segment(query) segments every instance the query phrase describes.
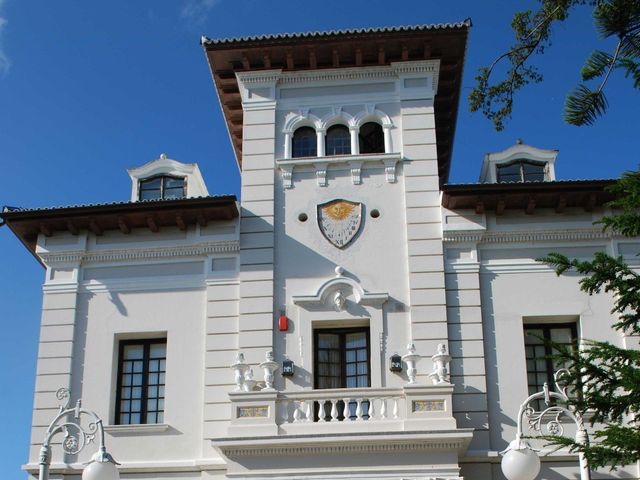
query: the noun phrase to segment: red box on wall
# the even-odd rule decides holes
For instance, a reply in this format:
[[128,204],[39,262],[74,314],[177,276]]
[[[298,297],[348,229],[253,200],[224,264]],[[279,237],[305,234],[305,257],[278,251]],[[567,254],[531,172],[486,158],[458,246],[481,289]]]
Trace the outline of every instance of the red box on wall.
[[285,314],[281,315],[280,316],[278,320],[278,325],[279,331],[288,331],[288,318]]

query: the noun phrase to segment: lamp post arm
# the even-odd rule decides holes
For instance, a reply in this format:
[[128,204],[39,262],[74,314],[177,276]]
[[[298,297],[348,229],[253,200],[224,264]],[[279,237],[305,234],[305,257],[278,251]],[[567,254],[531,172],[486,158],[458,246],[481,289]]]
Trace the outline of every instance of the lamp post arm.
[[[48,480],[51,457],[51,441],[54,436],[59,433],[64,432],[65,438],[62,443],[63,451],[67,454],[76,454],[83,450],[87,443],[93,442],[97,433],[98,437],[99,454],[101,459],[105,459],[110,456],[106,451],[104,441],[104,430],[102,421],[95,412],[81,408],[79,400],[74,408],[61,409],[58,414],[49,425],[44,437],[44,441],[40,450],[39,463],[39,480]],[[81,419],[82,415],[89,417],[90,421],[86,428],[81,425]],[[74,419],[68,419],[71,415]]]

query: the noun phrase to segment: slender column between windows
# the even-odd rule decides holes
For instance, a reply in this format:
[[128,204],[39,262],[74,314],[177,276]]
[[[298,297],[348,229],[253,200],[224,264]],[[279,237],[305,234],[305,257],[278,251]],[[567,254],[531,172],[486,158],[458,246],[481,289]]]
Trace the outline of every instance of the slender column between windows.
[[383,125],[384,143],[384,149],[385,153],[390,153],[392,152],[391,139],[391,127],[388,125]]
[[325,135],[325,131],[320,129],[316,131],[317,137],[317,156],[325,156],[325,141],[324,137]]
[[349,127],[350,134],[351,152],[352,155],[356,155],[360,153],[359,146],[358,131],[358,127],[352,126],[353,127]]
[[286,159],[290,159],[291,157],[292,145],[292,136],[291,132],[285,132],[284,147],[284,158]]

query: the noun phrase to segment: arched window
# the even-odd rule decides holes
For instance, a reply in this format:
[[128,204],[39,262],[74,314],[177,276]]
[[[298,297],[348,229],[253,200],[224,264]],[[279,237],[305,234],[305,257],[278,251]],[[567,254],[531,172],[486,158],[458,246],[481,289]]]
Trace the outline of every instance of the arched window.
[[329,156],[336,155],[347,155],[351,154],[351,146],[350,133],[347,127],[343,125],[334,125],[327,130],[325,140],[325,154]]
[[545,169],[546,163],[520,159],[501,165],[497,165],[497,179],[498,183],[528,182],[539,181],[545,181]]
[[317,136],[315,130],[310,127],[302,127],[295,130],[292,141],[292,157],[296,158],[299,157],[312,157],[317,156]]
[[180,177],[175,177],[166,175],[168,176],[157,176],[142,180],[139,183],[139,200],[164,199],[176,199],[185,197],[185,189],[186,183],[184,178]]
[[384,136],[382,127],[380,124],[373,122],[368,122],[361,126],[359,130],[359,145],[361,154],[381,153],[385,153]]

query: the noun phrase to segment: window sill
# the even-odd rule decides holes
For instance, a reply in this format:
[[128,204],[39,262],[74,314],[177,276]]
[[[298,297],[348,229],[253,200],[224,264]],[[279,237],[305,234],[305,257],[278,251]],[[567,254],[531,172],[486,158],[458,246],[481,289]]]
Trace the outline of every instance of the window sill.
[[121,436],[154,433],[161,433],[166,431],[170,428],[168,424],[129,424],[127,425],[108,425],[104,426],[104,431],[114,436]]

